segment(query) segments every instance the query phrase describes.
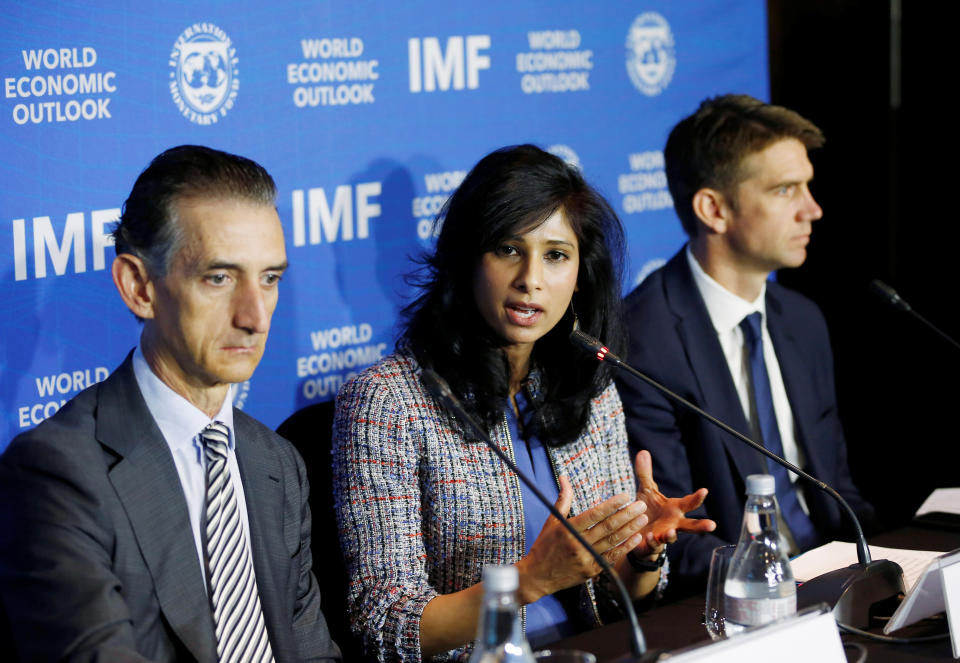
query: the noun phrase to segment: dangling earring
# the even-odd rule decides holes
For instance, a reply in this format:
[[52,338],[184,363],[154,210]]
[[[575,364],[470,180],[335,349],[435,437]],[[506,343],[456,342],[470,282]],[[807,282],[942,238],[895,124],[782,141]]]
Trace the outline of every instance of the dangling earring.
[[579,320],[574,307],[573,303],[573,299],[571,297],[570,305],[570,309],[573,316],[573,326],[572,331],[578,331],[580,328]]

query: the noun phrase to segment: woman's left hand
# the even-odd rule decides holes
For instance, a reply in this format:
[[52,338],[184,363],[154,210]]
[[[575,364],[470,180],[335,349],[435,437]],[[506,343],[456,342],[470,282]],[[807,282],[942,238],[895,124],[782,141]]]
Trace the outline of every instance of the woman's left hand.
[[703,502],[707,494],[706,487],[680,498],[668,498],[660,492],[652,474],[652,459],[649,451],[643,450],[636,455],[635,469],[639,485],[638,498],[646,503],[649,523],[644,529],[644,543],[651,552],[660,548],[662,544],[675,542],[678,531],[697,533],[710,532],[716,528],[716,523],[709,519],[698,519],[685,517],[687,512],[697,509]]

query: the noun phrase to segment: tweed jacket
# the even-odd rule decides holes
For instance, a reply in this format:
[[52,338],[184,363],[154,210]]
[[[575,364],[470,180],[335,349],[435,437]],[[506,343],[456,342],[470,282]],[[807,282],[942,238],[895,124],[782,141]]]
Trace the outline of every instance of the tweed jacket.
[[[456,421],[423,389],[414,357],[400,353],[388,356],[343,386],[337,397],[333,452],[335,501],[343,552],[350,576],[349,607],[352,629],[363,639],[366,652],[382,661],[420,661],[420,619],[425,605],[435,596],[459,591],[480,582],[484,565],[515,563],[525,551],[524,518],[519,481],[483,442],[466,439]],[[571,516],[617,493],[635,491],[635,478],[628,451],[622,404],[612,383],[592,402],[586,431],[572,443],[548,451],[555,474],[569,476],[574,492]],[[515,453],[505,419],[490,435],[509,454]],[[600,619],[595,593],[588,582],[586,606],[594,622]],[[468,645],[438,658],[445,660],[466,660],[470,650]]]

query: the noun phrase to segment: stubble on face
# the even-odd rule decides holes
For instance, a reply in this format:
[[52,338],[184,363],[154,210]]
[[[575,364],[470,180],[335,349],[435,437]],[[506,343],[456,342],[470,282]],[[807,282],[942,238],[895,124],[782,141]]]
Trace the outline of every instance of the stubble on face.
[[730,216],[726,233],[731,254],[746,270],[768,273],[784,267],[797,267],[805,261],[807,245],[811,235],[813,222],[823,215],[809,189],[809,184],[813,177],[813,170],[804,145],[796,139],[784,139],[746,157],[741,168],[746,177],[734,188],[734,194],[728,197]]

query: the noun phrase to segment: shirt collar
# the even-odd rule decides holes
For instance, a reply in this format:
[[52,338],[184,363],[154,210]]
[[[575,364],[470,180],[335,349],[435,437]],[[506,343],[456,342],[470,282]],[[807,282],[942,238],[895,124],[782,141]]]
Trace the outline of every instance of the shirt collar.
[[759,296],[752,302],[743,299],[729,291],[707,274],[700,265],[693,254],[688,243],[686,250],[686,257],[695,281],[698,290],[705,304],[712,323],[718,333],[727,333],[738,327],[743,318],[754,312],[760,312],[765,320],[765,298],[766,282],[762,287]]
[[201,431],[213,421],[219,421],[226,425],[229,431],[229,449],[234,447],[233,409],[232,404],[234,389],[230,389],[219,411],[213,419],[166,385],[152,370],[147,363],[139,345],[133,354],[133,368],[138,385],[148,408],[166,441],[173,451],[182,448],[194,447],[198,454],[202,454],[202,448],[195,441]]

